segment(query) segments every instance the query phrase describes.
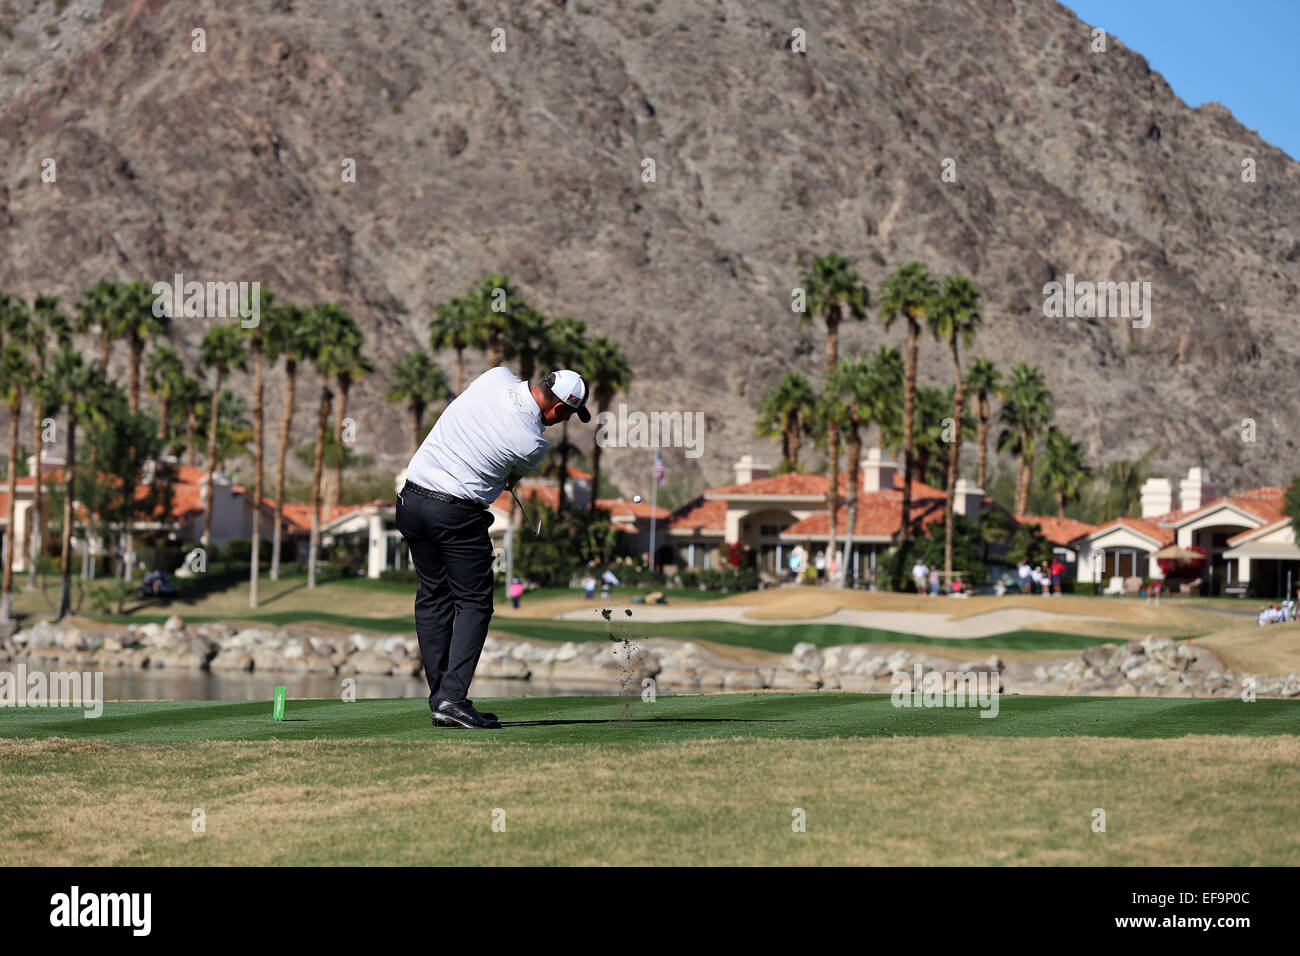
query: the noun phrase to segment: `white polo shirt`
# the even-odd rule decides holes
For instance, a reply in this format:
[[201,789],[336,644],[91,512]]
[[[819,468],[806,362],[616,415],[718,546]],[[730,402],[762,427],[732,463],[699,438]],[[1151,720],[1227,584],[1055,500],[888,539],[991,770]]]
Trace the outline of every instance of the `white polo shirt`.
[[537,470],[550,444],[543,434],[541,411],[526,382],[522,382],[508,368],[497,366],[482,374],[448,405],[411,460],[406,471],[406,480],[425,488],[491,505],[501,493],[511,475]]

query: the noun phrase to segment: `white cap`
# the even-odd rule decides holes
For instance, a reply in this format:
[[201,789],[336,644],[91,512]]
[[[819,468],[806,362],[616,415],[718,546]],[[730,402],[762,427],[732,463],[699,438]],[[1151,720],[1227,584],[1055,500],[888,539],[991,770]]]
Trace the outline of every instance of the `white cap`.
[[587,395],[587,387],[582,377],[576,372],[566,369],[554,371],[547,380],[547,384],[559,399],[577,410],[577,414],[580,420],[585,423],[590,421],[590,412],[585,406]]

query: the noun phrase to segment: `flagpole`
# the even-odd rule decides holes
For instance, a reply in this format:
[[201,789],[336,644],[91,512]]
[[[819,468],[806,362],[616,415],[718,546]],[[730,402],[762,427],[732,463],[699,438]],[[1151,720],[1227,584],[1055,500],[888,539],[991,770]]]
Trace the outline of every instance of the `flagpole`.
[[650,562],[652,573],[656,568],[656,560],[655,533],[656,529],[655,516],[657,508],[657,497],[659,453],[656,449],[655,456],[655,462],[652,472],[652,494],[650,524]]

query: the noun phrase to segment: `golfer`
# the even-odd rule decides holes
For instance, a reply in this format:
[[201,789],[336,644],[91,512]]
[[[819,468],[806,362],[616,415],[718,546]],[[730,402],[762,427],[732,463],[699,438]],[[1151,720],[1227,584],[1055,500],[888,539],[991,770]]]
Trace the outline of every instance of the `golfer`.
[[542,429],[565,422],[576,412],[581,422],[590,422],[586,384],[576,372],[561,369],[531,388],[504,367],[494,367],[480,376],[446,408],[409,463],[404,486],[397,496],[396,524],[409,547],[419,583],[414,612],[434,725],[470,728],[500,728],[494,714],[477,712],[467,697],[493,612],[494,554],[488,531],[493,519],[487,508],[525,473],[537,469],[549,446]]

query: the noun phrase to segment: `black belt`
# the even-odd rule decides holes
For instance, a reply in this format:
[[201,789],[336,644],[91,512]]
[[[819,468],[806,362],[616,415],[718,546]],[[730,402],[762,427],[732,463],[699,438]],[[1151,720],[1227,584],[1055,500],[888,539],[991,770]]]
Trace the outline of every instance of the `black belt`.
[[411,493],[449,504],[457,505],[481,511],[487,508],[479,502],[474,500],[456,497],[445,493],[425,488],[413,483],[408,480],[404,486],[402,493]]

